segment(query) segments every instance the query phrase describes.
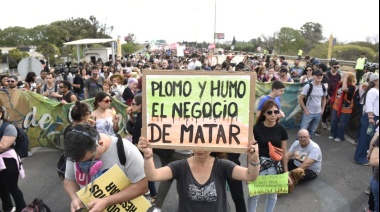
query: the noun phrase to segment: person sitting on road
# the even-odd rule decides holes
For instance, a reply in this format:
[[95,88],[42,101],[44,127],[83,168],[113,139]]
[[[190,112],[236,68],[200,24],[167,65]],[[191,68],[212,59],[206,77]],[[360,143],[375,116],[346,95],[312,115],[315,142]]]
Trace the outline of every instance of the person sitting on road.
[[289,158],[288,167],[289,171],[293,170],[297,168],[302,168],[305,172],[305,176],[302,180],[310,180],[316,178],[319,174],[321,170],[322,158],[322,153],[320,148],[318,144],[311,140],[309,133],[306,129],[301,129],[298,133],[298,140],[293,143],[288,152],[288,160]]
[[225,187],[227,178],[242,181],[253,181],[257,178],[260,169],[259,152],[257,144],[251,141],[247,149],[248,168],[242,167],[230,161],[219,158],[220,154],[211,153],[210,151],[204,151],[198,150],[194,151],[194,156],[187,159],[175,161],[161,168],[156,169],[153,159],[153,151],[150,144],[146,138],[140,137],[138,145],[139,149],[144,155],[144,164],[145,170],[148,180],[155,181],[166,181],[172,179],[176,179],[179,199],[179,211],[184,212],[204,211],[211,212],[225,212],[229,211],[226,191]]
[[122,165],[118,157],[117,142],[118,138],[97,132],[95,128],[86,124],[80,124],[73,127],[71,131],[66,133],[64,145],[64,153],[67,158],[66,169],[64,183],[64,188],[71,201],[71,211],[76,211],[84,207],[76,193],[79,189],[91,184],[91,176],[83,171],[76,168],[86,166],[86,162],[91,162],[84,168],[89,170],[96,161],[102,161],[102,165],[99,171],[102,173],[109,169],[116,164],[120,167],[123,172],[127,175],[131,183],[129,186],[119,192],[103,198],[93,200],[88,204],[90,211],[104,211],[109,206],[126,202],[144,194],[147,190],[147,179],[144,172],[144,165],[142,155],[133,144],[123,139],[124,150],[126,158],[126,164]]

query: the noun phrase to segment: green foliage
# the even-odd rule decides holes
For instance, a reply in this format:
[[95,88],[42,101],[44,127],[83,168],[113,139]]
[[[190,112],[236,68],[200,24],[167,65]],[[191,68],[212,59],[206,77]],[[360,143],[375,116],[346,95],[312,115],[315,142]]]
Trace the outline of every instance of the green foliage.
[[309,52],[314,46],[319,44],[320,41],[324,39],[323,36],[323,29],[322,25],[318,23],[308,22],[301,27],[301,32],[305,40],[307,41],[305,46],[304,49],[305,52]]
[[18,63],[24,58],[29,57],[29,54],[25,52],[21,52],[17,49],[14,49],[9,51],[8,59],[9,63],[9,68],[12,69],[17,68]]
[[121,47],[122,51],[122,55],[134,53],[135,52],[144,47],[141,47],[143,46],[133,43],[125,43],[127,44],[122,44]]
[[303,48],[305,46],[306,42],[306,41],[302,34],[300,30],[296,30],[291,28],[286,27],[282,27],[278,35],[278,43],[283,46],[281,46],[281,54],[284,54],[293,55],[298,52],[298,50]]

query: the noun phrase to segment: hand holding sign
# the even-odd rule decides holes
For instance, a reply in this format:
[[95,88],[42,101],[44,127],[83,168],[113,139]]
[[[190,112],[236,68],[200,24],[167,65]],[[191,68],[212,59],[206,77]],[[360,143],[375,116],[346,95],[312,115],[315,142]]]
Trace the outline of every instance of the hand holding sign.
[[89,209],[90,209],[89,212],[100,212],[104,211],[107,207],[108,206],[107,199],[108,198],[103,198],[101,199],[95,199],[91,201],[88,205]]
[[148,156],[153,154],[153,151],[151,147],[150,148],[150,144],[146,138],[142,137],[140,137],[138,145],[139,150],[145,155],[143,156],[147,155],[148,155]]
[[258,160],[259,162],[259,150],[258,145],[256,141],[251,141],[250,143],[249,141],[249,146],[247,147],[247,151],[248,159],[250,162],[257,163]]

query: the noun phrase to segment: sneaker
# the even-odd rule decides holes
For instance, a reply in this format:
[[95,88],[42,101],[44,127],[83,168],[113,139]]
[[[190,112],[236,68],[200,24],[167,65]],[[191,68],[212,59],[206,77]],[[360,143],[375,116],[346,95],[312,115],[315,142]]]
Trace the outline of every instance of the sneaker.
[[315,132],[315,136],[319,137],[320,135],[321,137],[321,133],[319,132]]
[[324,129],[328,130],[326,129],[328,129],[328,124],[326,123],[322,123],[323,130]]
[[369,186],[365,191],[364,193],[368,195],[370,195],[371,189]]
[[365,206],[364,211],[367,212],[373,212],[373,211],[369,209],[369,206]]
[[149,190],[143,195],[146,196],[150,195],[150,191]]
[[156,208],[156,207],[151,211],[154,212],[161,212],[161,209],[160,208]]
[[334,137],[333,136],[329,136],[328,139],[333,140],[334,140]]
[[339,142],[343,141],[343,140],[339,138],[335,138],[334,141]]
[[28,157],[34,156],[32,155],[34,154],[30,151],[28,151]]

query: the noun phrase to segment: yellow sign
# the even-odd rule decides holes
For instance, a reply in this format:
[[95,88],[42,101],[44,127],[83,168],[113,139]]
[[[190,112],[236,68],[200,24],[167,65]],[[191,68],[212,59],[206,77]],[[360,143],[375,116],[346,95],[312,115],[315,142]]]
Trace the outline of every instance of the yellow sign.
[[277,175],[272,175],[258,176],[256,180],[249,183],[249,194],[250,196],[254,196],[262,194],[281,193],[288,193],[288,178],[289,174],[287,171],[286,173]]
[[[88,203],[95,199],[103,198],[110,195],[117,193],[124,189],[130,185],[130,181],[121,169],[116,165],[115,165],[103,174],[93,182],[92,188],[89,188],[86,192],[86,188],[83,188],[76,193],[86,207],[88,207]],[[110,206],[105,209],[104,212],[110,212],[108,211],[117,212],[123,211],[130,212],[145,212],[152,206],[144,196],[140,196],[134,199],[123,203]],[[88,186],[92,185],[90,183]]]

